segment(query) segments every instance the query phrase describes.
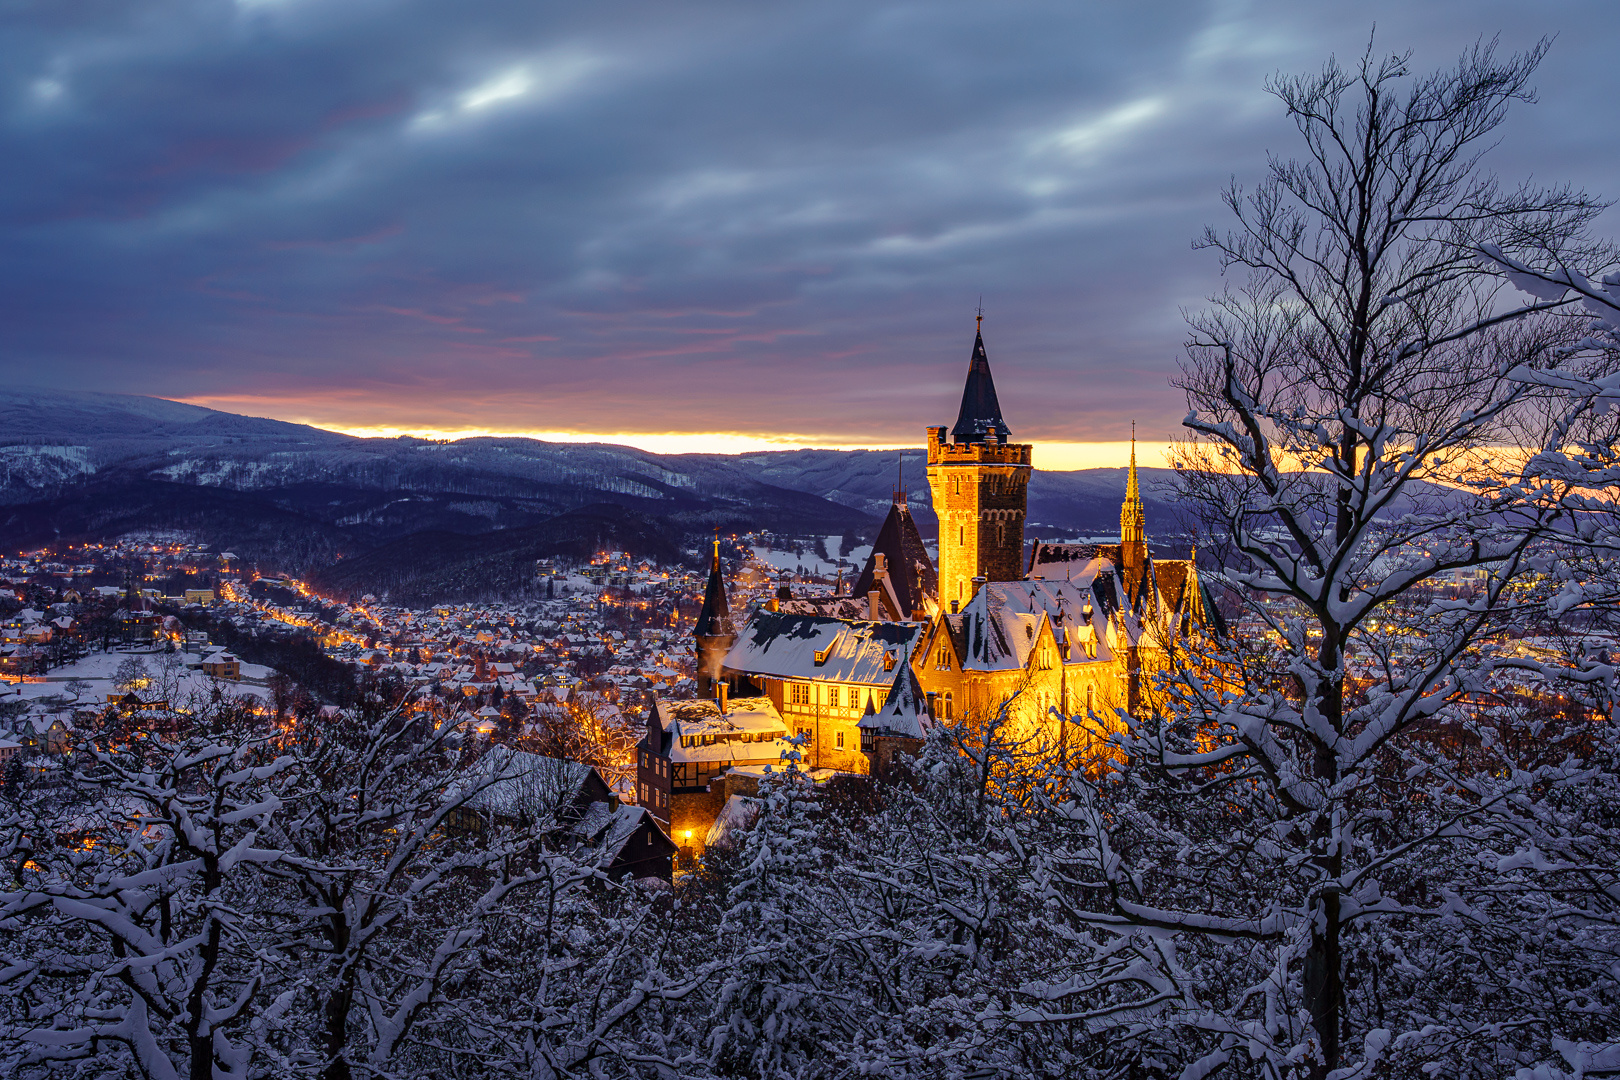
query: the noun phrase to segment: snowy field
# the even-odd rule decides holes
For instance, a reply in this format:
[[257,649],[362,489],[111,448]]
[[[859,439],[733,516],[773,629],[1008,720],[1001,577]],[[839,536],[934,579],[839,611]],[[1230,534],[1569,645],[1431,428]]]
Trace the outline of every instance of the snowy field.
[[[835,561],[829,561],[824,557],[821,546],[836,555],[842,538],[838,534],[824,538],[824,545],[818,545],[815,537],[806,542],[802,554],[797,554],[793,551],[756,546],[751,549],[755,559],[779,571],[797,572],[801,566],[810,574],[830,577],[836,574],[840,565]],[[846,572],[852,566],[856,574],[863,567],[872,550],[870,545],[861,545],[854,548],[844,559]]]
[[[0,693],[9,691],[27,699],[63,696],[80,703],[102,703],[117,692],[114,682],[119,666],[131,656],[142,660],[152,681],[151,686],[140,692],[143,698],[151,698],[165,692],[173,703],[183,702],[196,695],[208,695],[216,685],[240,693],[255,694],[275,671],[267,666],[241,662],[242,681],[217,680],[185,665],[201,662],[199,654],[182,652],[166,654],[161,650],[135,649],[95,652],[73,663],[52,669],[42,682],[30,682],[0,687]],[[76,694],[69,687],[77,680],[87,686]],[[212,655],[212,648],[202,655]]]

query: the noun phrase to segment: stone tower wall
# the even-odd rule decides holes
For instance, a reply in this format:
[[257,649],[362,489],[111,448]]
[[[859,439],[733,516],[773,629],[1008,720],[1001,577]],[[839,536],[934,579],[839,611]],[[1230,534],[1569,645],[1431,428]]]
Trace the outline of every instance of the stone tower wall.
[[928,476],[934,509],[939,518],[939,582],[941,607],[948,612],[954,600],[960,608],[974,593],[973,578],[981,576],[990,581],[1011,581],[1023,578],[1023,543],[1032,448],[1029,444],[945,443],[943,427],[928,428]]

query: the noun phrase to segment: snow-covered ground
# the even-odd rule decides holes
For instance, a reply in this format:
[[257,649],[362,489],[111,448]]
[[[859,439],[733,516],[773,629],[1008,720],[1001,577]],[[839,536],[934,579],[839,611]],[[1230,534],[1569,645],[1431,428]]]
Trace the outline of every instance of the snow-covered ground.
[[28,682],[0,688],[11,691],[28,700],[58,696],[74,697],[69,685],[78,680],[88,685],[75,698],[78,704],[101,704],[117,693],[114,681],[120,665],[130,657],[138,657],[145,665],[152,685],[139,692],[144,700],[166,693],[174,705],[196,696],[207,696],[216,685],[239,695],[265,696],[261,685],[275,672],[267,666],[243,662],[239,665],[244,681],[217,680],[186,664],[197,664],[202,657],[194,653],[165,654],[160,650],[129,649],[92,653],[73,663],[52,669],[43,682]]
[[[802,567],[808,573],[820,576],[832,576],[838,571],[838,563],[826,560],[814,542],[809,542],[801,555],[790,551],[756,546],[751,549],[757,560],[780,571],[796,572]],[[871,545],[862,545],[853,549],[843,560],[858,573],[871,553]],[[835,535],[826,539],[826,548],[835,554],[838,550],[841,538]]]

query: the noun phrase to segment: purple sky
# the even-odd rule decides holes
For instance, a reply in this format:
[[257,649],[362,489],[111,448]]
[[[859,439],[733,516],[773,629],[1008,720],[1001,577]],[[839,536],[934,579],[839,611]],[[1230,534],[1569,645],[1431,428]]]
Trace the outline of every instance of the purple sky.
[[[1416,70],[1447,65],[1477,37],[1499,34],[1509,50],[1559,37],[1537,78],[1542,103],[1516,110],[1490,163],[1505,179],[1568,182],[1620,197],[1620,7],[1608,0],[1206,3],[760,2],[537,3],[358,0],[23,0],[0,13],[0,372],[14,384],[145,393],[330,426],[596,432],[728,432],[844,443],[919,443],[923,425],[952,420],[982,293],[987,344],[1008,419],[1018,439],[1088,443],[1126,438],[1133,416],[1150,441],[1171,435],[1185,407],[1167,381],[1180,355],[1183,310],[1220,286],[1214,257],[1188,249],[1205,222],[1223,224],[1218,192],[1229,177],[1258,179],[1267,149],[1292,154],[1297,139],[1261,80],[1359,54],[1375,21],[1381,49],[1414,49]],[[1610,211],[1599,231],[1620,237],[1620,212]]]

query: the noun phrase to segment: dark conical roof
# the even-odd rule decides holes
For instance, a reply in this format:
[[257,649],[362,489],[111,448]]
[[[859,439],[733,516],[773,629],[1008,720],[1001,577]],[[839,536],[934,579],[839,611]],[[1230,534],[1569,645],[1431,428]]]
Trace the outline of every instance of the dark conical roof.
[[862,599],[875,585],[874,569],[878,553],[884,554],[896,597],[904,609],[900,614],[901,619],[909,619],[922,607],[924,597],[937,599],[938,585],[937,574],[907,506],[897,498],[878,534],[864,569],[851,590],[851,595]]
[[973,443],[985,441],[987,435],[994,432],[998,441],[1005,443],[1011,441],[1010,431],[1002,417],[981,332],[977,334],[958,418],[951,432],[953,441]]
[[727,636],[735,633],[729,617],[729,607],[721,574],[718,550],[718,541],[716,541],[711,569],[706,586],[704,601],[697,620],[695,632],[696,636]]

